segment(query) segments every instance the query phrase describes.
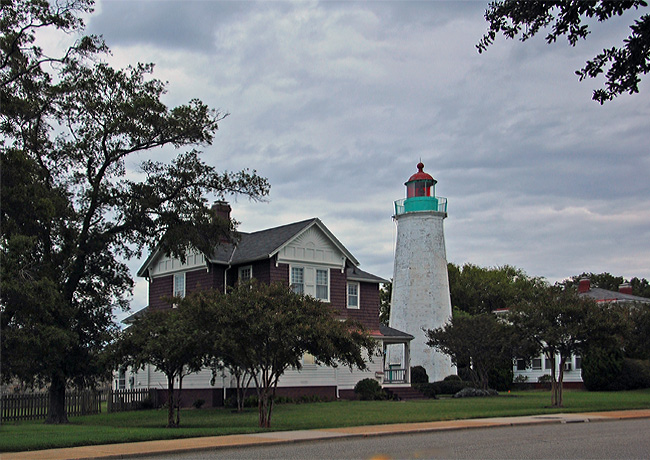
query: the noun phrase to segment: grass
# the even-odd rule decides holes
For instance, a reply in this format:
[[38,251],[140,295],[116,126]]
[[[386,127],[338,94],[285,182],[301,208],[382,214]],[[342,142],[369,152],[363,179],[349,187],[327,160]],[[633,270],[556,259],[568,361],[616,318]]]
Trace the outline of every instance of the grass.
[[[510,416],[563,412],[583,412],[625,409],[650,409],[650,389],[625,392],[607,392],[565,391],[564,399],[565,407],[558,409],[549,408],[551,394],[547,391],[526,391],[485,398],[445,399],[401,402],[389,401],[343,401],[326,403],[292,404],[277,405],[274,410],[272,423],[273,431],[312,429],[364,425]],[[188,437],[212,436],[259,432],[264,430],[257,427],[257,409],[248,409],[243,413],[234,413],[229,409],[218,408],[214,409],[189,409],[181,411],[181,428],[165,429],[167,413],[164,409],[73,417],[68,425],[44,425],[42,421],[5,423],[0,428],[0,452],[21,451],[98,444],[118,443]]]

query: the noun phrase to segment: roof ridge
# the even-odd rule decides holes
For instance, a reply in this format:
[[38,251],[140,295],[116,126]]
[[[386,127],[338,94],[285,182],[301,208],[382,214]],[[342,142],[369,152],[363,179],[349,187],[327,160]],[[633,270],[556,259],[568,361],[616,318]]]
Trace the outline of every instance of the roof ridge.
[[308,219],[291,223],[265,229],[247,233],[243,232],[240,232],[241,234],[252,235],[273,230],[275,230],[292,226],[302,224],[310,223],[314,221],[318,220],[317,216],[312,218]]

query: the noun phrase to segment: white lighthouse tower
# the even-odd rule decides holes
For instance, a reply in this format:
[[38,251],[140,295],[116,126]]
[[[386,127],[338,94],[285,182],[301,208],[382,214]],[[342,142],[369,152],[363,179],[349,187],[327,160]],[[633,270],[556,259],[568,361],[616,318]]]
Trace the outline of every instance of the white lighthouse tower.
[[437,181],[430,175],[424,172],[424,163],[417,164],[418,172],[411,176],[405,184],[407,189],[406,198],[395,202],[395,218],[397,225],[397,234],[389,327],[406,332],[414,336],[410,346],[410,363],[406,362],[408,354],[399,357],[389,349],[389,358],[391,363],[399,364],[403,367],[420,365],[426,369],[430,381],[437,381],[457,372],[449,357],[427,346],[425,330],[443,327],[452,317],[443,224],[443,220],[447,217],[447,198],[435,197],[435,185]]

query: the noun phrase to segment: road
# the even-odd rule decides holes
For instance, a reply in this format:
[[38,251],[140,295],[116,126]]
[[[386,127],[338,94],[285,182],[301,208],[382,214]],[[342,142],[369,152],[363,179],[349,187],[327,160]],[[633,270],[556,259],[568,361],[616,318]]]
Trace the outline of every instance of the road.
[[401,435],[379,436],[261,446],[223,449],[185,454],[139,457],[151,460],[260,459],[309,459],[358,459],[381,460],[404,459],[485,459],[496,458],[519,459],[650,459],[650,419],[637,419],[583,423],[569,423],[472,429]]

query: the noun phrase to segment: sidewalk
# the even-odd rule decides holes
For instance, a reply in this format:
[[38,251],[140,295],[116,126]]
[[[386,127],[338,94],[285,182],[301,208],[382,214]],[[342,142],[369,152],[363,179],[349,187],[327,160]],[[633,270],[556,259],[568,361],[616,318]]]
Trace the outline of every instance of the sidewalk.
[[475,419],[448,421],[396,424],[313,430],[275,432],[168,440],[102,445],[0,454],[1,460],[61,460],[84,459],[111,459],[152,454],[206,450],[243,446],[284,443],[337,438],[374,436],[415,432],[426,432],[475,428],[554,423],[576,423],[635,418],[650,418],[650,409],[641,410],[564,414],[550,414],[530,416]]

